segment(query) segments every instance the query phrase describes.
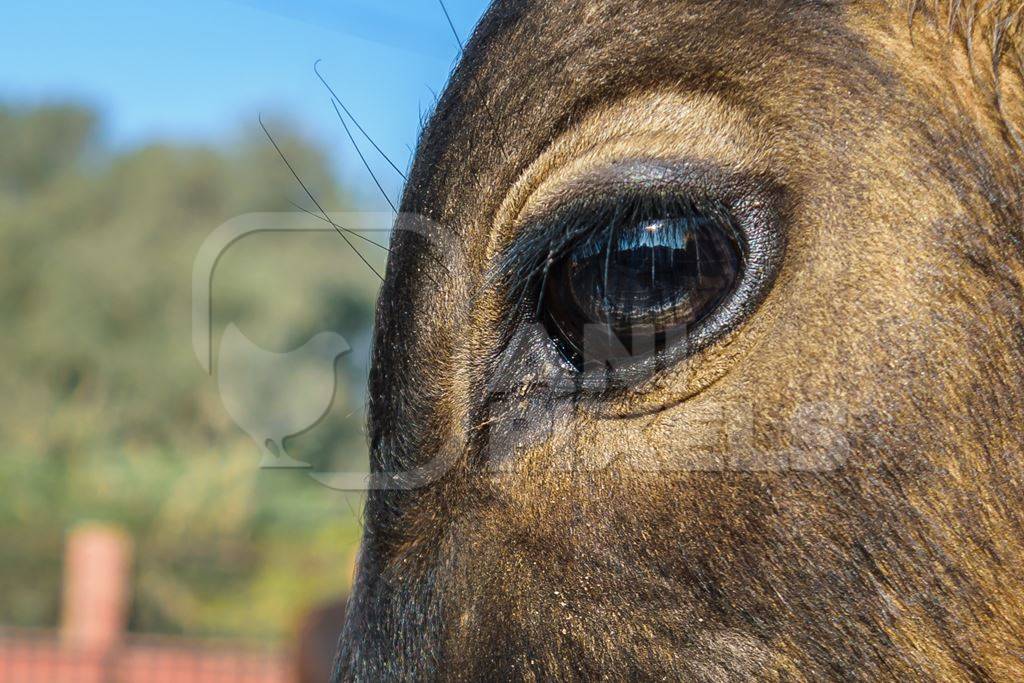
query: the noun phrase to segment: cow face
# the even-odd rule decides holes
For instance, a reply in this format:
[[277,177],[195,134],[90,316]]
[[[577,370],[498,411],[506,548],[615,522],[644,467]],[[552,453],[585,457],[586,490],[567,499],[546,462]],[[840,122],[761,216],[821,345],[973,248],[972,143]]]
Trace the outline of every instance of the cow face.
[[1009,676],[1022,669],[1022,473],[1021,178],[1017,125],[1022,123],[1018,14],[1004,4],[786,0],[529,2],[497,2],[482,21],[421,139],[403,203],[399,228],[379,306],[371,401],[372,467],[391,486],[369,494],[362,559],[339,661],[341,678],[522,678],[661,677],[708,680]]

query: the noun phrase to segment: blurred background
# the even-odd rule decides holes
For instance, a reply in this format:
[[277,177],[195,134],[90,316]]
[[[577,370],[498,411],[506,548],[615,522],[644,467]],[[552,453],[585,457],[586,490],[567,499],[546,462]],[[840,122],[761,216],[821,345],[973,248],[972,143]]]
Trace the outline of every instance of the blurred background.
[[[361,492],[335,490],[317,482],[309,473],[366,470],[364,391],[377,278],[339,235],[331,232],[260,233],[231,245],[218,263],[211,294],[213,356],[229,325],[262,350],[287,353],[325,331],[342,336],[352,350],[318,368],[336,381],[336,394],[324,419],[284,443],[288,455],[312,470],[261,468],[262,450],[227,411],[216,364],[208,375],[192,348],[192,272],[197,252],[217,226],[241,215],[315,208],[259,125],[258,116],[295,170],[327,211],[391,211],[340,125],[328,92],[313,71],[314,63],[373,139],[401,170],[406,170],[422,123],[459,55],[456,33],[465,41],[487,4],[482,0],[446,0],[451,26],[438,0],[189,0],[153,3],[6,0],[0,34],[0,535],[0,681],[324,681],[325,658],[337,635],[360,532]],[[397,199],[403,180],[366,141],[357,137],[386,194]],[[382,272],[385,252],[356,239],[364,258]]]

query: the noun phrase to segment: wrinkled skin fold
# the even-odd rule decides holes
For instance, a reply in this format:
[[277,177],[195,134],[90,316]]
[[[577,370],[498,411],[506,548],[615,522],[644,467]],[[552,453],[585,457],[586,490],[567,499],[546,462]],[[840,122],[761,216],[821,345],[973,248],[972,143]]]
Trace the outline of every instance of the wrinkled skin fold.
[[[401,209],[430,223],[426,230],[396,230],[379,308],[371,389],[371,466],[378,474],[429,470],[421,485],[370,491],[358,575],[337,663],[336,680],[667,678],[673,680],[1020,680],[1024,674],[1024,569],[1022,245],[1021,74],[1014,3],[907,3],[860,0],[607,0],[550,2],[499,0],[484,17],[420,141]],[[697,350],[611,394],[581,397],[534,380],[555,364],[541,340],[520,329],[501,282],[488,276],[505,248],[550,207],[609,191],[625,161],[671,168],[674,191],[727,195],[749,214],[767,255],[756,295]],[[507,351],[520,336],[524,352]]]

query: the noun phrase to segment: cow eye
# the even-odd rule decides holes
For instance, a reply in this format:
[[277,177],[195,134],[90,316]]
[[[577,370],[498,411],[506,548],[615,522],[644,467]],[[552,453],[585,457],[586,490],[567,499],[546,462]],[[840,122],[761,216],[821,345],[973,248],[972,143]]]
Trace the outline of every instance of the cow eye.
[[740,232],[724,208],[677,202],[647,202],[593,215],[588,220],[597,222],[549,257],[537,296],[537,312],[548,334],[564,359],[581,372],[587,366],[617,365],[642,356],[656,355],[680,343],[730,296],[743,276],[744,248]]

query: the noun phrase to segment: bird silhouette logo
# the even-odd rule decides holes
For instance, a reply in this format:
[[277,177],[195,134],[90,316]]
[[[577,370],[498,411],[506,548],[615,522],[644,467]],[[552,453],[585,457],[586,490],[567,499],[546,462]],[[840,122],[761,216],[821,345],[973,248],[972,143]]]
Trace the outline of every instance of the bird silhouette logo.
[[318,333],[298,348],[282,353],[264,350],[252,341],[232,322],[224,331],[218,356],[218,385],[222,402],[229,415],[257,444],[263,452],[261,468],[310,468],[309,464],[295,459],[286,454],[284,441],[313,427],[326,415],[334,401],[336,389],[335,366],[337,359],[352,350],[342,335],[329,331]]

